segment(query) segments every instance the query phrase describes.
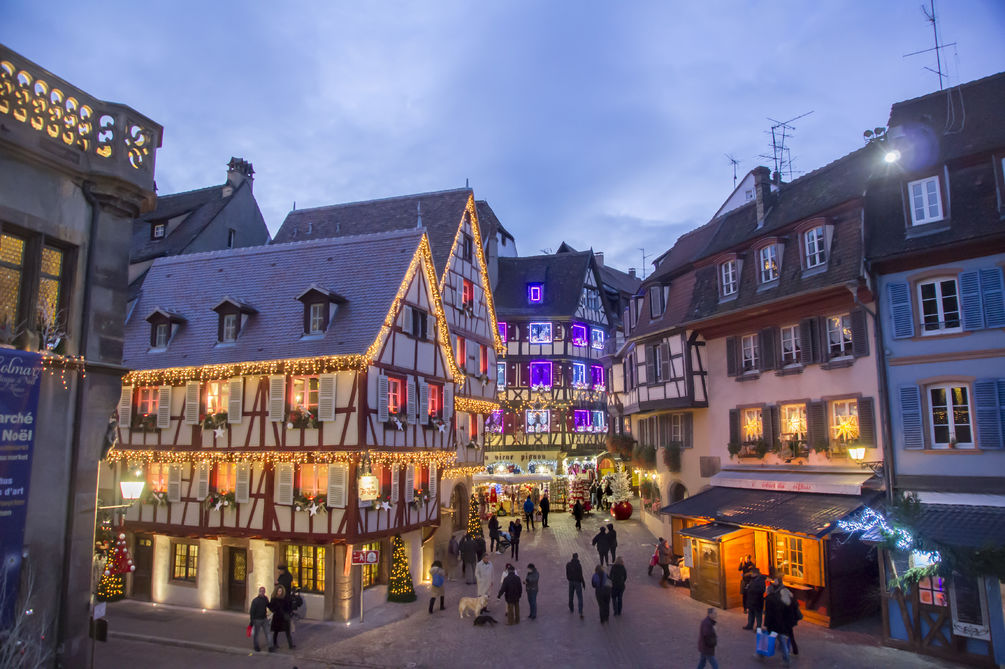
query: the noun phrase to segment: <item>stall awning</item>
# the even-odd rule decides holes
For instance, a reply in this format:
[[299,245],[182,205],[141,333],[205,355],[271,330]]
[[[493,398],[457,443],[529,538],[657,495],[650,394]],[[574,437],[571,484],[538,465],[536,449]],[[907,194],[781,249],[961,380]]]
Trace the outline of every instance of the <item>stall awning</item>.
[[680,535],[688,537],[706,540],[717,540],[744,528],[738,526],[716,523],[708,523],[710,524],[699,525],[684,529],[679,532]]
[[709,490],[664,507],[660,513],[683,517],[701,518],[731,524],[797,533],[820,537],[835,529],[836,522],[879,497],[879,493],[870,492],[859,496],[754,490],[725,487],[714,487]]
[[784,491],[800,493],[814,493],[844,495],[860,495],[865,482],[874,475],[869,472],[842,472],[834,473],[812,472],[731,470],[726,469],[715,474],[710,481],[713,486],[773,491]]

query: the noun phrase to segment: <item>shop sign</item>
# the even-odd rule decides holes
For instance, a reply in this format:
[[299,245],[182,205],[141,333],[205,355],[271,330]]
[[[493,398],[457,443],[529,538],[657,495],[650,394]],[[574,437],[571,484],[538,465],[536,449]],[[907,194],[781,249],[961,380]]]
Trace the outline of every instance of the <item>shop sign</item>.
[[372,501],[378,498],[380,489],[378,477],[373,474],[365,475],[359,477],[359,481],[358,488],[360,501]]
[[368,565],[377,564],[379,560],[379,550],[352,550],[351,563],[353,565]]

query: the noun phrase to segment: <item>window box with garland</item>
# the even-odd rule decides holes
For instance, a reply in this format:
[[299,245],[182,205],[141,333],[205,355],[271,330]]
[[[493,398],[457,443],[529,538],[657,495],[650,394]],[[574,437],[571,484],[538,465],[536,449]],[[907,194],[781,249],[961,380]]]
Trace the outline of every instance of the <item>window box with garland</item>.
[[305,407],[300,406],[289,410],[286,419],[287,428],[292,429],[314,429],[318,428],[319,424],[316,414]]
[[218,428],[229,428],[228,417],[228,412],[224,411],[214,413],[204,414],[200,419],[201,426],[205,430],[214,430]]
[[144,414],[135,414],[132,416],[131,429],[142,432],[154,432],[158,430],[156,414],[142,413]]
[[209,510],[223,510],[227,508],[236,509],[236,496],[234,491],[227,491],[223,492],[215,491],[211,491],[205,498],[203,503],[205,508]]

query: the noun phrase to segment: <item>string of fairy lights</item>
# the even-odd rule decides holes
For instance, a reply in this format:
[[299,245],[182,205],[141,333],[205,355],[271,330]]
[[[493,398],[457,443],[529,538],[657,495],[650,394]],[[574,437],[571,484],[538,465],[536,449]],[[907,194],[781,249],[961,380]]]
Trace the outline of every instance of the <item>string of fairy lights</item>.
[[485,467],[483,466],[473,466],[451,467],[443,470],[442,475],[444,479],[464,478],[485,472]]
[[473,414],[488,414],[500,409],[500,404],[492,401],[455,396],[454,403],[455,410]]
[[277,464],[319,464],[350,463],[368,459],[370,463],[401,468],[412,466],[424,467],[433,464],[440,470],[450,467],[456,460],[456,453],[452,451],[422,451],[396,452],[369,450],[365,451],[283,451],[258,449],[242,450],[231,449],[223,450],[186,450],[132,449],[116,447],[107,454],[106,460],[112,463],[124,462],[129,466],[154,463],[175,464],[191,463],[196,465],[224,463],[259,463],[266,467],[273,467]]

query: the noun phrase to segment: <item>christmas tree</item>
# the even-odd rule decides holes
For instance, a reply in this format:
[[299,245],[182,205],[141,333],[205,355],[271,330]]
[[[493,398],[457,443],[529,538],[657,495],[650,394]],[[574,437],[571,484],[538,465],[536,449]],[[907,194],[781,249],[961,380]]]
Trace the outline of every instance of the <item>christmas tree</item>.
[[469,505],[468,523],[466,531],[474,537],[482,534],[482,528],[479,513],[479,505],[476,496],[472,493]]
[[415,601],[417,597],[415,592],[411,575],[408,568],[408,561],[403,540],[400,535],[395,535],[391,541],[392,550],[391,567],[388,586],[388,601],[401,602],[410,602]]
[[135,567],[127,549],[124,532],[116,536],[115,546],[108,559],[97,589],[96,597],[98,601],[116,601],[124,597],[125,579],[125,574],[135,571]]
[[614,504],[630,500],[632,494],[631,483],[629,474],[623,465],[619,465],[618,470],[613,476],[612,487],[612,500]]

